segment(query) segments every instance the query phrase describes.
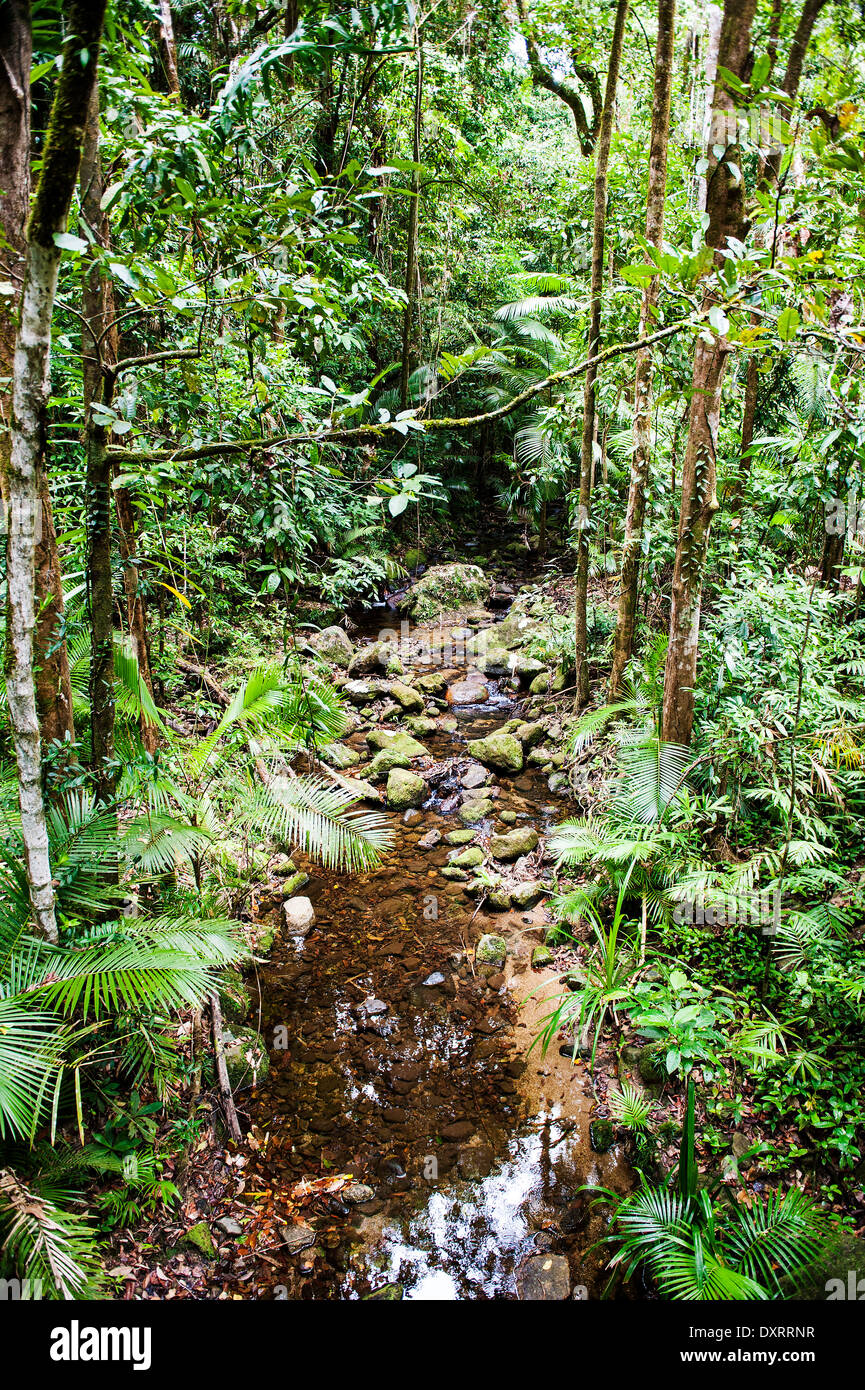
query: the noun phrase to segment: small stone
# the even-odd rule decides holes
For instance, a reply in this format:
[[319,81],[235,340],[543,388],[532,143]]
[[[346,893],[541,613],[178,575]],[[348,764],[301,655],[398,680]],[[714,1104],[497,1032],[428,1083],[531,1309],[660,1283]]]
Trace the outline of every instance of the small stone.
[[352,1183],[342,1190],[339,1195],[342,1201],[350,1205],[359,1205],[373,1201],[375,1193],[372,1187],[362,1183]]
[[460,807],[458,813],[459,819],[466,825],[476,824],[489,816],[493,810],[493,803],[490,799],[486,798],[478,801],[467,802]]
[[462,775],[460,781],[462,787],[467,790],[477,789],[485,784],[489,779],[490,773],[479,763],[472,763]]
[[571,1282],[568,1261],[564,1255],[540,1254],[528,1258],[517,1270],[515,1275],[518,1298],[523,1301],[562,1301],[570,1298]]
[[446,697],[449,704],[461,706],[483,703],[489,699],[489,688],[478,679],[474,680],[469,679],[457,682],[447,688]]
[[202,1221],[197,1223],[186,1232],[182,1239],[183,1243],[191,1245],[207,1258],[215,1258],[217,1253],[210,1230],[206,1223]]
[[442,1139],[453,1142],[459,1142],[468,1139],[474,1132],[475,1127],[469,1120],[464,1120],[452,1123],[444,1127],[440,1132]]
[[738,1160],[742,1159],[749,1149],[753,1147],[753,1142],[743,1133],[738,1132],[733,1134],[731,1148],[733,1157]]
[[313,1246],[317,1240],[316,1232],[310,1227],[301,1224],[292,1226],[284,1226],[280,1228],[283,1245],[290,1255],[296,1254]]
[[482,936],[478,942],[475,954],[476,964],[484,964],[502,968],[506,960],[507,948],[504,938],[495,934],[487,933]]
[[395,681],[390,684],[389,693],[394,698],[404,711],[414,714],[421,714],[424,710],[424,699],[420,692],[401,682]]
[[592,1121],[589,1128],[591,1149],[597,1153],[606,1153],[612,1146],[615,1135],[614,1127],[611,1121],[602,1119]]
[[532,950],[531,964],[534,969],[544,968],[552,964],[554,960],[553,953],[547,945],[538,945]]
[[426,800],[428,793],[427,785],[421,776],[404,769],[394,767],[388,775],[387,788],[387,805],[398,810],[404,810],[410,807],[419,807]]
[[484,857],[483,852],[479,847],[473,846],[463,850],[454,856],[451,862],[454,866],[461,868],[474,868],[480,866],[483,862]]
[[515,824],[517,817],[517,813],[512,810],[503,810],[498,813],[498,816],[502,823],[511,826]]
[[470,741],[468,745],[469,753],[485,765],[506,772],[520,772],[523,767],[523,752],[521,744],[512,735],[500,732],[496,732],[482,739]]
[[295,894],[309,882],[309,878],[307,874],[301,871],[297,871],[285,878],[281,886],[280,892],[280,896],[284,899],[290,898]]
[[374,1017],[382,1015],[388,1011],[388,1005],[383,1001],[372,996],[368,996],[359,1007],[358,1012],[363,1014],[367,1017]]
[[221,1217],[216,1222],[216,1226],[226,1235],[233,1237],[238,1237],[242,1235],[242,1227],[233,1217]]
[[423,986],[429,988],[440,986],[446,983],[444,973],[438,971],[434,971],[427,976],[423,982]]
[[453,846],[459,846],[467,844],[474,840],[477,832],[468,827],[452,831],[446,834],[444,838],[446,843]]
[[537,846],[539,839],[537,832],[532,827],[520,827],[504,834],[491,836],[489,844],[490,853],[496,859],[503,862],[511,862],[529,853]]
[[283,911],[288,929],[292,934],[304,936],[308,934],[315,921],[315,913],[309,897],[294,897],[283,904]]
[[545,885],[537,881],[526,881],[516,884],[511,890],[511,897],[513,906],[521,910],[531,909],[545,894]]

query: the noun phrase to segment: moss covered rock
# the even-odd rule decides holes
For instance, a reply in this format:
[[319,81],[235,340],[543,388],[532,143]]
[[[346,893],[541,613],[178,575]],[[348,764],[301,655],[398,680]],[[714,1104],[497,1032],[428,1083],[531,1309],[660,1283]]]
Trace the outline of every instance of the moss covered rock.
[[488,933],[480,937],[477,945],[475,955],[476,965],[489,965],[501,968],[505,963],[507,952],[507,947],[504,938],[496,934]]
[[511,733],[495,732],[484,738],[473,740],[468,743],[469,754],[485,765],[500,771],[517,773],[523,769],[523,751],[520,743]]
[[484,605],[490,595],[490,581],[479,566],[463,563],[453,563],[430,568],[407,594],[402,607],[422,623],[435,619],[441,612],[452,612]]
[[388,776],[386,797],[388,806],[396,810],[404,810],[422,805],[428,794],[427,785],[422,777],[403,768],[395,767],[390,772]]
[[512,862],[525,855],[529,854],[538,845],[539,839],[537,832],[530,826],[516,828],[504,834],[491,836],[489,844],[490,854],[497,860],[501,862]]

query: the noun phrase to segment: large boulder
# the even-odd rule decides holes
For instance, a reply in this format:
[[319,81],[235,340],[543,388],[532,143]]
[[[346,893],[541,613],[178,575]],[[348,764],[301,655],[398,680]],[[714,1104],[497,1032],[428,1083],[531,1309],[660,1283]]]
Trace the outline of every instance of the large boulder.
[[523,754],[522,745],[513,735],[500,732],[495,732],[481,739],[473,740],[468,743],[468,750],[471,755],[485,765],[504,772],[520,772],[523,767]]
[[348,666],[348,672],[351,677],[370,675],[377,671],[393,676],[403,674],[403,666],[396,649],[396,644],[389,640],[380,640],[360,648],[354,653]]
[[310,643],[313,648],[324,660],[333,665],[344,668],[348,666],[352,658],[353,651],[352,644],[343,629],[337,626],[330,626],[315,634],[310,639]]
[[515,828],[507,833],[491,836],[489,846],[492,857],[501,862],[512,862],[531,852],[537,846],[539,838],[537,832],[529,826]]
[[428,789],[424,779],[416,774],[401,768],[393,768],[388,775],[386,798],[388,806],[398,811],[421,806],[428,796]]
[[423,712],[425,707],[424,699],[420,692],[402,682],[394,681],[389,688],[389,694],[400,706],[404,711],[414,714],[419,714]]
[[490,594],[490,580],[477,565],[463,563],[453,563],[430,568],[417,583],[410,589],[403,602],[404,609],[412,614],[420,624],[436,619],[443,612],[451,613],[465,609],[483,607]]
[[410,735],[402,732],[379,729],[372,729],[366,736],[367,744],[374,749],[400,753],[411,760],[417,758],[431,756],[428,749],[421,743]]

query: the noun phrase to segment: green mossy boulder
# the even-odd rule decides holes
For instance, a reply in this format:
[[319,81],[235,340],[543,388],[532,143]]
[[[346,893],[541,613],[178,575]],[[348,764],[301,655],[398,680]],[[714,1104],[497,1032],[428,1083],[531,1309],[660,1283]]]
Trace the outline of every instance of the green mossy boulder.
[[429,795],[427,785],[423,778],[403,768],[393,767],[388,776],[386,798],[388,806],[397,811],[421,806]]
[[523,769],[523,751],[520,743],[511,733],[495,732],[483,738],[469,741],[468,750],[470,755],[485,765],[499,771],[518,773]]
[[490,854],[497,860],[501,862],[512,862],[529,853],[537,847],[539,840],[537,832],[530,826],[516,828],[504,834],[491,836],[489,843]]

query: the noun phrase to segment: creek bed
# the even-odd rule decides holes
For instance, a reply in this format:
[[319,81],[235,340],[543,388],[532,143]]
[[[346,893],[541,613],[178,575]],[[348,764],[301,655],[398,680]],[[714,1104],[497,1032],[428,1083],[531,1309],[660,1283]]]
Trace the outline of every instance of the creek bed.
[[[603,1230],[579,1189],[588,1182],[626,1190],[630,1175],[618,1149],[595,1155],[588,1141],[594,1102],[583,1066],[529,1047],[556,976],[530,969],[531,949],[543,939],[545,908],[487,914],[441,873],[452,847],[444,842],[424,851],[417,843],[432,829],[444,833],[462,825],[455,815],[459,776],[441,779],[421,810],[391,813],[395,845],[378,871],[349,878],[310,868],[309,895],[317,915],[313,933],[303,940],[282,934],[259,978],[262,1029],[271,1051],[271,1074],[247,1106],[257,1134],[267,1136],[248,1173],[246,1187],[284,1194],[304,1179],[349,1173],[372,1190],[368,1200],[349,1207],[335,1194],[310,1210],[316,1246],[296,1254],[273,1248],[258,1297],[323,1298],[471,1299],[544,1297],[581,1296],[598,1294],[603,1258],[586,1252]],[[482,704],[452,708],[458,727],[423,738],[434,759],[468,758],[465,740],[488,734],[514,715],[514,702],[500,684],[485,678],[491,697]],[[516,776],[496,775],[495,812],[506,809],[542,834],[568,810],[549,790],[541,771],[528,769]],[[504,971],[474,971],[472,944],[483,931],[505,936],[510,954]],[[389,621],[380,610],[371,615],[360,636],[371,641]],[[403,651],[426,634],[403,630]],[[476,827],[484,839],[496,815]],[[550,1269],[559,1276],[559,1286],[545,1284]],[[364,735],[346,740],[360,749]],[[528,1287],[526,1269],[539,1276]]]

